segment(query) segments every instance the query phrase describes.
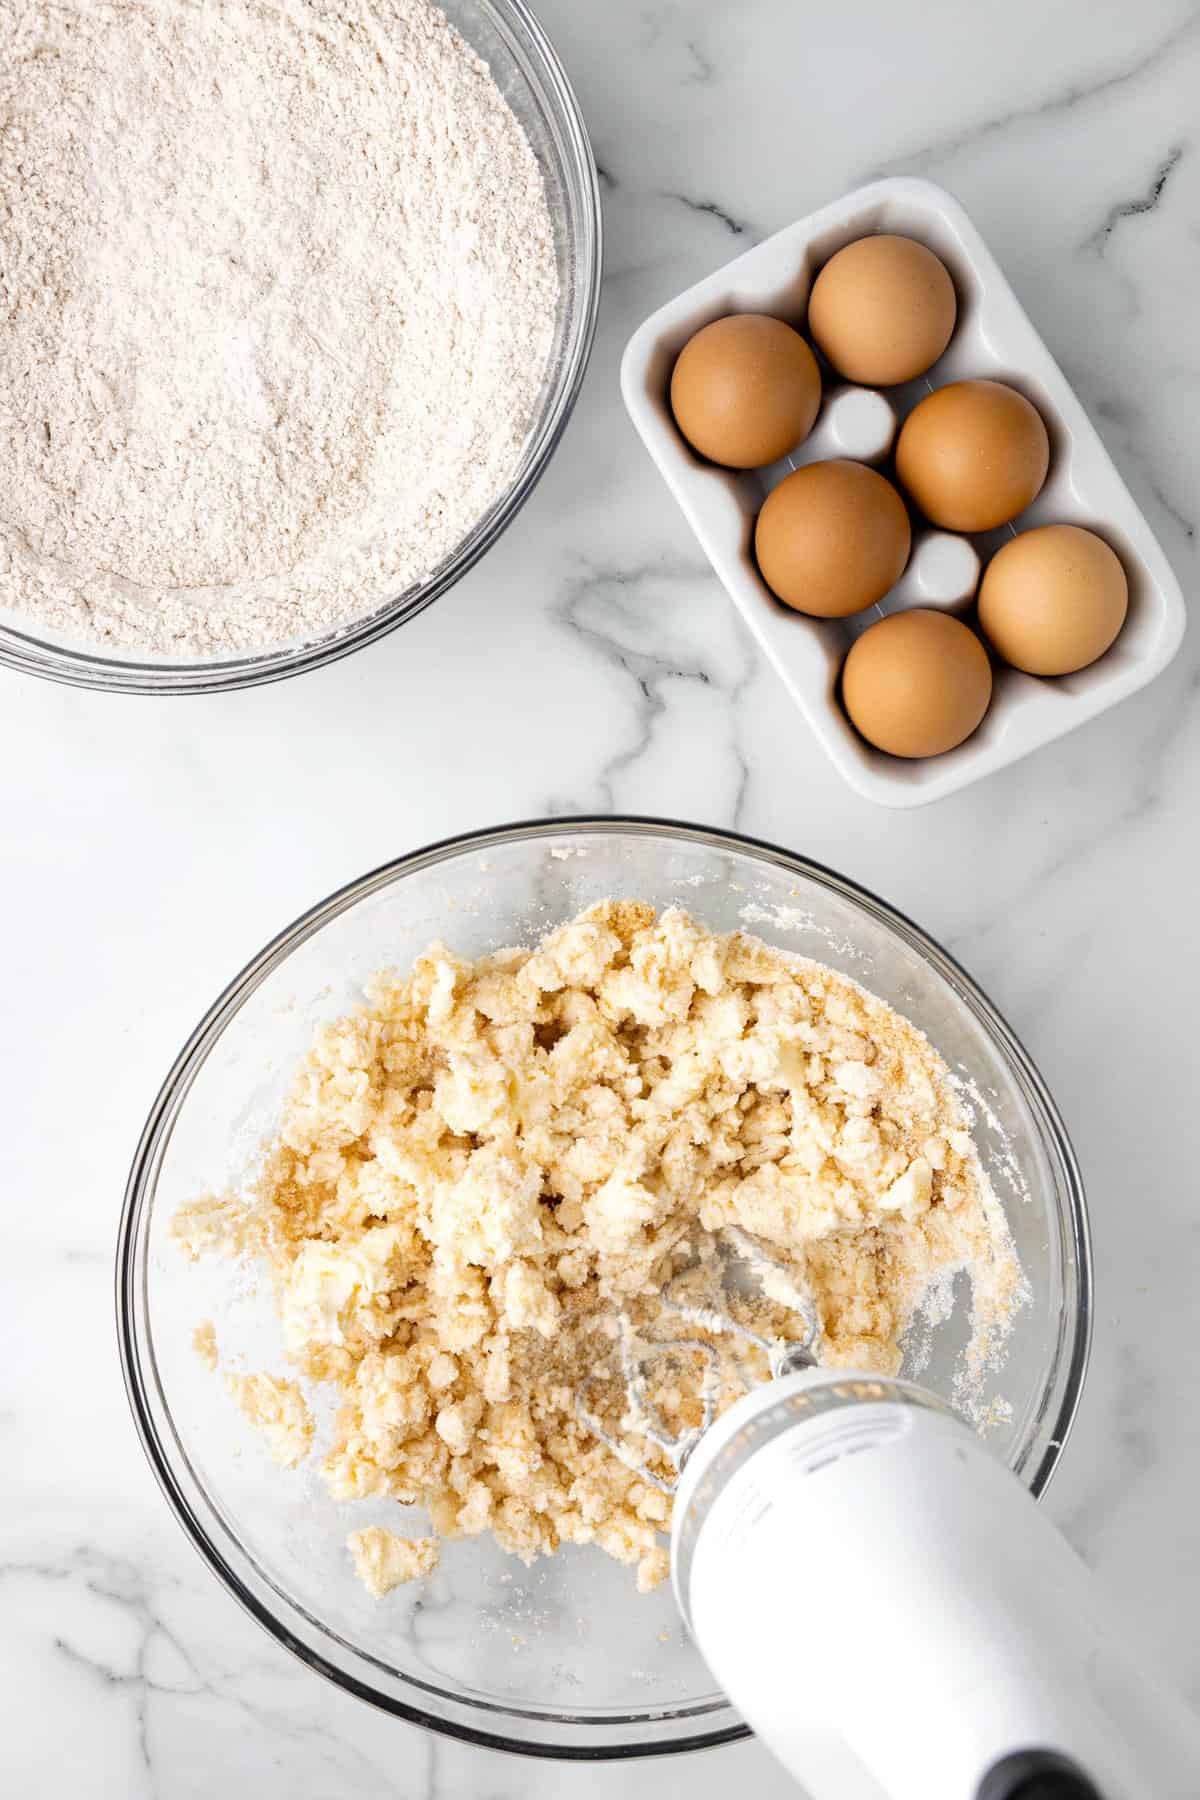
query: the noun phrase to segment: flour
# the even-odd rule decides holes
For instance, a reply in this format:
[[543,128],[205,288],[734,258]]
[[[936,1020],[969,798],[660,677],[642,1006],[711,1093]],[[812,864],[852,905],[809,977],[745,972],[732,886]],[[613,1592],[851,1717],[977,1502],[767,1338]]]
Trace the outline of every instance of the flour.
[[554,333],[558,292],[552,228],[537,159],[488,71],[427,0],[0,0],[0,602],[53,629],[132,650],[199,658],[328,633],[393,598],[438,566],[509,486],[534,414]]

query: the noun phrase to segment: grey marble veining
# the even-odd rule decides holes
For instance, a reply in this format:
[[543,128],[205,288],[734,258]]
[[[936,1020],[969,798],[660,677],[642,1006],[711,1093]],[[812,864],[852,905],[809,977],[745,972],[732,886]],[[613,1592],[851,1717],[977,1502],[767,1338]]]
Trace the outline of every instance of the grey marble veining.
[[137,1448],[115,1360],[109,1262],[126,1166],[151,1099],[178,1046],[220,986],[286,919],[362,869],[439,835],[526,814],[581,808],[638,809],[730,825],[792,845],[879,890],[947,943],[991,993],[1038,1059],[1071,1127],[1089,1184],[1097,1257],[1097,1343],[1082,1417],[1047,1504],[1198,1703],[1196,1501],[1200,1446],[1191,1382],[1200,1252],[1194,1157],[1199,633],[1155,686],[1076,734],[965,795],[916,814],[880,812],[844,789],[738,623],[623,417],[615,376],[624,339],[651,307],[772,230],[878,172],[917,171],[949,186],[966,204],[1088,408],[1190,591],[1196,582],[1200,417],[1200,114],[1200,9],[1168,0],[1010,0],[1004,7],[856,0],[821,9],[784,0],[543,0],[540,10],[577,84],[603,170],[608,263],[597,351],[575,422],[535,497],[481,567],[412,625],[365,653],[285,686],[176,704],[116,699],[5,677],[0,718],[8,832],[0,1180],[6,1198],[0,1396],[0,1783],[6,1793],[97,1800],[205,1800],[223,1792],[292,1800],[542,1800],[718,1796],[737,1783],[768,1800],[791,1791],[757,1746],[619,1770],[526,1765],[423,1737],[341,1696],[271,1645],[218,1588],[176,1529]]

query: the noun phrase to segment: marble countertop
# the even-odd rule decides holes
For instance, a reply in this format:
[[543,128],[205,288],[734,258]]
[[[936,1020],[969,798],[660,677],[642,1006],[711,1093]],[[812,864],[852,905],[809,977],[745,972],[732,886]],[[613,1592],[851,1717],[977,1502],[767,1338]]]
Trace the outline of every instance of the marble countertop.
[[912,171],[949,186],[966,205],[1088,408],[1189,590],[1196,578],[1200,425],[1200,136],[1200,10],[1175,0],[1010,0],[1003,6],[851,0],[823,9],[776,0],[542,0],[540,11],[578,87],[603,173],[608,263],[596,353],[574,424],[533,500],[492,554],[446,598],[384,643],[314,675],[250,693],[171,703],[82,693],[11,675],[0,678],[0,759],[7,772],[3,1071],[0,1441],[0,1765],[7,1794],[173,1800],[252,1792],[266,1800],[494,1800],[752,1792],[766,1800],[794,1791],[754,1744],[672,1764],[582,1769],[528,1765],[431,1739],[342,1697],[261,1635],[203,1569],[162,1502],[135,1439],[121,1384],[112,1327],[111,1258],[124,1177],[144,1115],[180,1042],[233,971],[295,913],[364,869],[433,838],[526,814],[622,808],[738,827],[813,855],[879,891],[943,939],[999,1003],[1040,1064],[1067,1118],[1090,1186],[1098,1299],[1093,1366],[1078,1427],[1046,1504],[1195,1701],[1200,1699],[1197,1407],[1190,1386],[1200,1261],[1194,1175],[1196,799],[1200,631],[1158,683],[1088,727],[969,792],[914,814],[879,810],[844,788],[743,630],[627,424],[617,392],[617,360],[631,328],[658,303],[760,237],[875,174]]

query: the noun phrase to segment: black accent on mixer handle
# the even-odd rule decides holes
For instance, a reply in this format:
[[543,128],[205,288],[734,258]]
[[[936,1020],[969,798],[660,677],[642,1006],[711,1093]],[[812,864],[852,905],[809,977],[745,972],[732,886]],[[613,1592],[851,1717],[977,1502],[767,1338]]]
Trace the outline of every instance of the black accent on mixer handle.
[[1042,1749],[1026,1749],[1007,1755],[989,1770],[976,1792],[975,1800],[1105,1800],[1099,1790],[1074,1761],[1056,1752]]

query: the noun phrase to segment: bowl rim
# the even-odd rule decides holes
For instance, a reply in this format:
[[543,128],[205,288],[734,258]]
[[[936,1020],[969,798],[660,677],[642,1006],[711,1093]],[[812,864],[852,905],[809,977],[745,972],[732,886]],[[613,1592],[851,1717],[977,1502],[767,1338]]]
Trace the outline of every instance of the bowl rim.
[[533,57],[557,107],[570,186],[575,187],[581,204],[578,226],[580,280],[564,366],[554,404],[535,421],[524,461],[504,493],[430,577],[328,637],[221,658],[152,661],[129,654],[108,655],[84,642],[54,642],[18,625],[0,623],[0,666],[68,686],[112,693],[169,697],[249,689],[281,681],[336,661],[379,640],[424,611],[479,562],[521,511],[553,458],[575,408],[594,346],[603,275],[603,220],[597,167],[581,104],[551,39],[525,0],[477,0],[496,15],[497,27]]
[[[1037,1500],[1049,1485],[1076,1421],[1088,1367],[1094,1320],[1094,1276],[1089,1218],[1081,1170],[1062,1117],[1037,1066],[991,1000],[953,956],[909,917],[864,886],[817,861],[749,834],[651,815],[589,814],[531,818],[454,834],[388,860],[336,889],[285,926],[233,977],[190,1033],[155,1097],[133,1157],[119,1220],[114,1271],[116,1327],[123,1382],[141,1447],[177,1521],[197,1552],[238,1604],[279,1644],[336,1686],[404,1722],[483,1748],[546,1760],[597,1762],[680,1754],[744,1740],[752,1733],[740,1719],[656,1740],[621,1739],[561,1744],[530,1741],[430,1714],[419,1704],[380,1691],[295,1639],[285,1622],[252,1592],[226,1560],[182,1489],[146,1398],[154,1356],[139,1344],[137,1280],[143,1225],[172,1127],[202,1064],[234,1016],[267,976],[334,918],[412,873],[465,855],[565,835],[666,837],[753,856],[814,880],[859,906],[917,950],[989,1029],[1040,1110],[1066,1179],[1070,1251],[1074,1258],[1076,1297],[1073,1320],[1064,1317],[1051,1392],[1058,1389],[1057,1408],[1037,1464],[1022,1475]],[[610,1728],[649,1721],[609,1716],[594,1720],[572,1717],[575,1728]]]

